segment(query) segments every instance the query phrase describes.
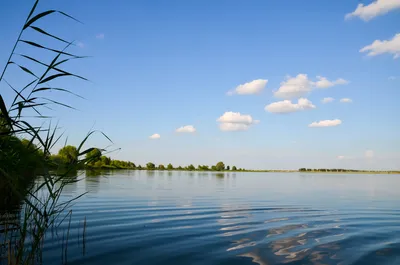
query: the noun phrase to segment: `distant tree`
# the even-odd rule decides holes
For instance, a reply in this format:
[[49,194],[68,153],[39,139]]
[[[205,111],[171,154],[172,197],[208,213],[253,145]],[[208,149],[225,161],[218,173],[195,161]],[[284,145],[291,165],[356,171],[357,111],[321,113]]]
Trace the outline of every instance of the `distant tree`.
[[149,170],[154,170],[155,168],[155,164],[151,162],[150,162],[146,164],[146,169]]
[[139,166],[137,167],[140,171],[141,170],[143,169],[141,165],[137,165]]
[[183,170],[182,166],[180,166],[179,165],[178,170]]
[[170,162],[167,166],[168,171],[169,170],[173,170],[174,168],[172,164]]
[[93,165],[95,166],[93,167],[97,167],[100,168],[104,166],[104,165],[101,160],[96,161]]
[[217,171],[217,168],[214,164],[211,168],[212,171]]
[[161,164],[158,166],[159,171],[160,170],[165,170],[165,166]]
[[190,164],[187,169],[190,171],[194,171],[195,169],[194,165]]
[[78,154],[77,148],[75,146],[67,145],[59,150],[58,154],[61,158],[66,164],[72,164],[77,162]]
[[94,165],[97,161],[101,161],[101,156],[102,154],[100,150],[96,148],[94,149],[88,153],[86,155],[87,164],[90,165]]
[[111,158],[105,156],[101,156],[100,158],[103,164],[106,165],[111,165]]
[[227,170],[229,171],[230,170],[230,166],[227,166],[226,169]]
[[223,171],[225,168],[225,166],[223,162],[219,162],[215,165],[217,166],[215,166],[217,171]]
[[232,171],[237,171],[237,170],[236,166],[233,166],[232,169]]
[[299,171],[306,171],[306,168],[300,168]]

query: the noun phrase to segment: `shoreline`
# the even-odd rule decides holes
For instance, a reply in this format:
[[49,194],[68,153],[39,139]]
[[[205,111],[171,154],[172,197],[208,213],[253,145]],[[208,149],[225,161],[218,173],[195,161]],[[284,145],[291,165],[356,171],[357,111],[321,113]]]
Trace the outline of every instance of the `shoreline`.
[[165,170],[154,169],[148,170],[149,169],[126,168],[84,168],[83,170],[93,171],[112,170],[128,170],[139,171],[162,172],[202,172],[207,173],[205,172],[218,173],[239,173],[243,172],[248,173],[295,173],[318,174],[381,174],[379,175],[386,174],[395,174],[393,175],[399,174],[400,176],[400,171],[365,171],[361,170],[357,171],[356,170],[342,171],[312,171],[290,170],[234,170],[223,170],[219,171],[205,170],[183,170],[175,169],[169,170],[165,169]]

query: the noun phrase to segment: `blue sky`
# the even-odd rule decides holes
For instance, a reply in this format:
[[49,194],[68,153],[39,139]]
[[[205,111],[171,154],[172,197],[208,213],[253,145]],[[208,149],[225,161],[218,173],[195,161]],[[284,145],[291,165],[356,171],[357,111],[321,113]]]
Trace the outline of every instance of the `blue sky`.
[[[128,160],[141,164],[148,162],[182,164],[214,164],[219,161],[240,167],[259,169],[296,169],[300,167],[400,169],[399,104],[400,70],[396,54],[400,54],[400,5],[397,0],[361,1],[333,1],[260,1],[177,1],[93,1],[44,1],[38,7],[63,10],[84,22],[84,25],[53,16],[49,18],[45,28],[77,43],[70,51],[93,57],[69,65],[70,69],[88,78],[91,83],[65,79],[60,84],[82,95],[86,100],[63,95],[51,95],[56,99],[62,99],[79,110],[73,111],[57,107],[53,113],[68,136],[68,142],[77,145],[92,127],[107,134],[121,150],[110,155],[114,158]],[[6,60],[30,6],[23,0],[8,0],[0,2],[0,20],[3,36],[0,45],[0,63]],[[103,147],[109,143],[97,135],[90,144]],[[20,79],[19,73],[7,72],[17,83]],[[0,89],[7,96],[11,91],[2,83]],[[155,134],[159,135],[159,139],[150,139]]]

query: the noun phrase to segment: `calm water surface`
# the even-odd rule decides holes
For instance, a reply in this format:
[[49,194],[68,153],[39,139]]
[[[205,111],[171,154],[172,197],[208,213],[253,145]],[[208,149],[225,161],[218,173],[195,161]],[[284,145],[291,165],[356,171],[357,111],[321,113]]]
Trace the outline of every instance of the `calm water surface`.
[[[262,264],[360,264],[400,264],[400,175],[317,174],[297,173],[213,173],[117,171],[98,174],[82,173],[83,180],[65,188],[64,200],[85,192],[89,192],[74,205],[68,251],[68,264]],[[61,260],[61,245],[59,240],[48,240],[45,244],[45,264],[59,264]],[[85,254],[83,257],[81,243],[82,221],[86,216],[87,222]]]

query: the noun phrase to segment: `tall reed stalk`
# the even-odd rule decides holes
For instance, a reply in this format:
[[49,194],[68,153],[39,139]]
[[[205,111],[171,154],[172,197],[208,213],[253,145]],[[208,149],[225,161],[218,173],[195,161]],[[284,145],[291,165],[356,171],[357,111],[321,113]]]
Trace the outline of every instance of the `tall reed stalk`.
[[[57,35],[49,32],[38,26],[39,22],[43,25],[56,15],[66,17],[76,22],[80,22],[62,11],[52,10],[38,11],[39,0],[36,0],[33,5],[19,33],[16,41],[0,75],[0,83],[9,88],[14,95],[11,100],[5,101],[3,97],[4,93],[0,89],[0,138],[4,143],[15,137],[28,139],[30,144],[43,153],[43,160],[35,166],[41,173],[42,182],[37,182],[26,190],[19,189],[14,183],[25,180],[13,166],[14,162],[19,159],[23,159],[18,152],[6,152],[0,148],[0,181],[7,184],[12,194],[20,199],[23,203],[21,209],[13,213],[4,213],[0,220],[0,263],[10,264],[40,264],[42,260],[43,243],[50,229],[55,230],[67,219],[70,225],[72,211],[67,212],[72,203],[84,194],[67,201],[60,202],[64,187],[79,180],[69,177],[71,173],[90,161],[84,156],[95,148],[83,148],[88,139],[95,131],[90,131],[80,144],[77,150],[77,161],[54,173],[50,172],[51,162],[49,158],[51,150],[63,135],[57,133],[59,126],[53,126],[49,117],[43,114],[43,110],[52,105],[57,105],[72,109],[67,103],[58,101],[51,97],[52,92],[75,94],[68,88],[51,86],[54,81],[64,78],[71,78],[86,80],[85,78],[65,70],[65,66],[69,61],[84,58],[67,52],[68,48],[75,42],[65,40]],[[29,76],[31,81],[20,87],[16,87],[7,80],[8,72],[13,67]],[[42,53],[35,51],[43,51],[53,56],[49,62],[37,55]],[[47,43],[39,43],[34,41],[39,34],[49,41]],[[36,126],[32,122],[38,119],[44,119],[46,125]],[[65,246],[63,256],[63,264],[67,261],[67,246]],[[23,116],[26,112],[35,114],[34,119]],[[16,53],[27,47],[31,53]],[[61,214],[68,212],[69,218],[60,219]],[[85,219],[82,239],[85,240],[86,223]],[[64,45],[62,49],[55,48],[60,44]],[[66,241],[68,241],[69,231],[68,229]]]

